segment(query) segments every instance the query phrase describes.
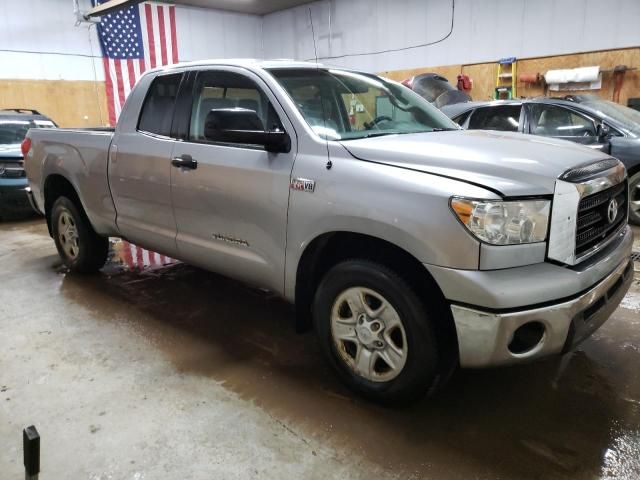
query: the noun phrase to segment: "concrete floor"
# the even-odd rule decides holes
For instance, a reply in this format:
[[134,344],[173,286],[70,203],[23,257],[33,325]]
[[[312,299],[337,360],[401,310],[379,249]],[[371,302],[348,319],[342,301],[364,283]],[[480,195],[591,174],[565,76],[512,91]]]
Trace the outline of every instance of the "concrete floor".
[[483,371],[460,371],[440,396],[403,410],[387,410],[360,401],[346,391],[326,365],[313,335],[296,336],[290,306],[224,278],[180,264],[158,266],[168,261],[120,242],[114,245],[114,258],[99,276],[84,277],[66,273],[41,220],[0,224],[0,477],[5,480],[23,477],[21,429],[34,423],[42,435],[42,479],[335,479],[351,478],[516,479],[640,479],[640,271],[622,305],[607,324],[573,354],[529,365]]

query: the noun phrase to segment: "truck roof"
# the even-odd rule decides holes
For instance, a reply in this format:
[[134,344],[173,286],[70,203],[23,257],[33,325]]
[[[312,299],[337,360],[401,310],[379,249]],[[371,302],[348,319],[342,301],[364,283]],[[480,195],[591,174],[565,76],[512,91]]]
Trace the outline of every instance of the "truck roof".
[[277,59],[269,60],[246,58],[238,58],[236,59],[211,59],[179,63],[168,66],[157,68],[149,71],[168,70],[188,67],[226,65],[227,66],[235,66],[264,69],[273,68],[327,68],[323,64],[312,62],[298,61],[290,59]]

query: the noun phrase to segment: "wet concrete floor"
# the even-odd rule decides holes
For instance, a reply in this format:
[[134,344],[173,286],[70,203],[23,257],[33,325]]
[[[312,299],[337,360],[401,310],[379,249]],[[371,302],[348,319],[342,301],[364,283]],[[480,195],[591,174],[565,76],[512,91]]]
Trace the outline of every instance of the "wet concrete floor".
[[[0,479],[22,477],[21,429],[34,423],[42,435],[42,479],[82,478],[95,479],[393,478],[412,479],[640,479],[640,262],[633,287],[611,319],[576,351],[560,359],[551,359],[528,365],[482,371],[459,371],[442,394],[406,409],[386,409],[363,402],[345,390],[327,366],[312,334],[295,335],[292,308],[282,301],[232,281],[121,242],[113,244],[113,258],[99,276],[71,275],[62,267],[42,220],[0,224]],[[640,251],[640,230],[636,230],[636,249]]]

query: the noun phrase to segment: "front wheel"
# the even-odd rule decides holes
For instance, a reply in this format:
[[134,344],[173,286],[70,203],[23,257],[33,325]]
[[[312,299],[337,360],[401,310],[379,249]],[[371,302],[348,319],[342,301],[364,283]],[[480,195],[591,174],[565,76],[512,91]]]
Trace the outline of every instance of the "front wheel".
[[55,202],[52,208],[51,219],[52,233],[59,254],[63,261],[71,270],[81,273],[92,273],[97,271],[105,264],[108,254],[108,239],[100,236],[94,231],[86,217],[72,201],[66,197],[60,197]]
[[325,275],[317,290],[313,310],[315,327],[324,350],[342,379],[355,391],[373,401],[389,404],[413,401],[434,390],[441,377],[438,372],[439,351],[432,323],[423,303],[405,280],[387,267],[367,260],[351,260],[336,265]]
[[640,172],[638,172],[629,179],[629,219],[630,223],[640,226]]

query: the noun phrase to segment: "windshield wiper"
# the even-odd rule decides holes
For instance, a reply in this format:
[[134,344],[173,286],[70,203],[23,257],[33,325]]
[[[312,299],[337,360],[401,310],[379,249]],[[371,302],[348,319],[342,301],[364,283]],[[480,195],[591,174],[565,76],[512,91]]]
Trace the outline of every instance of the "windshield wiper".
[[403,132],[386,131],[388,132],[372,132],[361,136],[341,139],[341,141],[354,140],[358,140],[360,139],[376,137],[390,135],[396,135],[401,133]]
[[461,130],[458,128],[444,128],[438,127],[433,129],[429,131],[431,132],[435,132],[450,131],[454,131]]

